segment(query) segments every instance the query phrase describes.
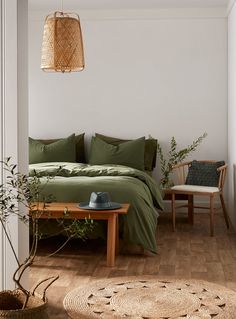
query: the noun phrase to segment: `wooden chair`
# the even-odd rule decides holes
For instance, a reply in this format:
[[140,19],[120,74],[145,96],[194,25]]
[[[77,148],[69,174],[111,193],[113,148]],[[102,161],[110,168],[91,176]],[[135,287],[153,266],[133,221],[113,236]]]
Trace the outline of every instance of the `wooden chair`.
[[[223,190],[227,169],[227,164],[220,167],[216,170],[219,172],[219,178],[218,187],[214,187],[194,185],[186,185],[185,182],[189,166],[190,166],[192,162],[184,162],[186,163],[181,163],[174,166],[173,170],[177,172],[178,184],[171,188],[172,206],[172,213],[173,231],[175,231],[176,208],[183,207],[189,207],[186,205],[176,206],[175,199],[176,194],[181,194],[190,195],[194,198],[194,195],[203,196],[208,196],[210,200],[210,207],[198,206],[194,206],[193,201],[191,204],[193,207],[192,211],[194,214],[194,208],[209,209],[210,211],[210,235],[214,237],[214,224],[215,222],[214,217],[216,208],[214,206],[214,201],[217,195],[219,195],[224,216],[227,228],[229,228],[229,219],[224,200],[223,194]],[[204,163],[214,163],[217,161],[198,161]],[[193,215],[192,220],[193,222]]]

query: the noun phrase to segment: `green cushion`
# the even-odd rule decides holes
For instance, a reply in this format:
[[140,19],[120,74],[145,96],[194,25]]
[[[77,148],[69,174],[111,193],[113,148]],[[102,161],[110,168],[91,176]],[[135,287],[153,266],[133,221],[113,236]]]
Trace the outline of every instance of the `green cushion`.
[[186,180],[186,184],[189,185],[195,185],[204,186],[217,187],[218,185],[220,173],[216,169],[225,164],[225,161],[221,161],[213,163],[209,163],[201,162],[194,160],[191,164],[189,168],[188,174]]
[[118,145],[113,145],[105,142],[97,137],[92,137],[91,144],[89,159],[89,164],[95,165],[110,164],[115,164],[128,166],[140,170],[144,170],[144,156],[145,138],[143,137],[132,141],[124,142]]
[[[81,163],[86,163],[85,156],[84,138],[85,133],[81,133],[83,134],[75,135],[75,139],[76,155],[76,162]],[[47,145],[55,142],[61,140],[61,138],[59,139],[51,139],[43,140],[39,139],[38,141],[42,142],[42,143]]]
[[[144,160],[145,170],[150,171],[151,171],[155,168],[156,164],[157,144],[157,140],[155,139],[149,138],[151,139],[147,139],[146,138],[145,143]],[[125,140],[117,138],[107,136],[96,133],[95,135],[104,141],[110,144],[115,145],[120,145],[120,144],[131,140]]]
[[76,161],[75,138],[75,134],[73,134],[67,138],[58,140],[58,141],[46,145],[40,141],[29,138],[29,162],[30,164],[46,162],[74,162]]

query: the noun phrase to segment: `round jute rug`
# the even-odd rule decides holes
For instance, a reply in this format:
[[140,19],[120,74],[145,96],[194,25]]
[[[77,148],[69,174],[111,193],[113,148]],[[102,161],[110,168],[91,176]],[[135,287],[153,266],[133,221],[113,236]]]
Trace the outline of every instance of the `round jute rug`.
[[91,319],[95,318],[106,319],[118,318],[141,319],[213,319],[236,319],[236,293],[222,286],[203,281],[158,279],[157,277],[143,276],[139,277],[126,277],[100,280],[94,281],[85,286],[74,290],[67,294],[64,300],[64,306],[69,316],[74,319]]

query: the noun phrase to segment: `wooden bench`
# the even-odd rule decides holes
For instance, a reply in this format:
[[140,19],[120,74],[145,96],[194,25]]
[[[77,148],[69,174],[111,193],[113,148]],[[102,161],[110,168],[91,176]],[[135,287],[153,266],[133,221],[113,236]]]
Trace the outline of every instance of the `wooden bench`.
[[[77,203],[55,202],[53,203],[47,204],[46,208],[44,208],[41,202],[36,209],[36,206],[33,211],[39,210],[41,212],[34,217],[41,219],[61,219],[59,218],[68,219],[79,220],[87,218],[90,218],[94,220],[107,220],[108,224],[107,231],[107,266],[112,268],[115,264],[115,255],[118,254],[119,248],[119,243],[118,220],[118,216],[122,214],[127,214],[130,206],[130,204],[122,204],[122,208],[111,210],[86,210],[79,208]],[[65,210],[69,212],[65,215]]]

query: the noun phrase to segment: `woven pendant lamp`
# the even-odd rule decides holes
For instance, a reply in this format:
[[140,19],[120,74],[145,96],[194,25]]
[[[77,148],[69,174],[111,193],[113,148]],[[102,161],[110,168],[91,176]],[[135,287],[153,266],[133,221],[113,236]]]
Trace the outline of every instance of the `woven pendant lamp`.
[[59,72],[71,72],[82,71],[84,68],[84,57],[82,35],[79,16],[77,14],[73,13],[55,12],[55,13],[48,15],[45,20],[43,38],[42,50],[41,67],[44,71]]

